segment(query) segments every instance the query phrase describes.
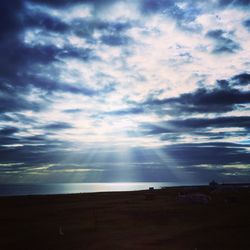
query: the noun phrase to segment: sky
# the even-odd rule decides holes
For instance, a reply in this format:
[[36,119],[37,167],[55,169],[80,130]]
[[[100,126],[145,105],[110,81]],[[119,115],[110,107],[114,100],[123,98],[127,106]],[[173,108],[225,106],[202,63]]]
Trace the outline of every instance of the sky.
[[222,182],[250,182],[250,27],[250,0],[174,0],[53,0],[1,0],[0,5],[1,13],[0,28],[0,183],[37,183],[157,181],[188,183],[206,183],[213,179]]

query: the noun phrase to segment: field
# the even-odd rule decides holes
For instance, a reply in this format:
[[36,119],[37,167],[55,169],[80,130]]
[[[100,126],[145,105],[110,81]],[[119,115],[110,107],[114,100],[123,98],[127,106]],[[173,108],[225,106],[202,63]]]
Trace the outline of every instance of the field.
[[[13,249],[58,249],[62,250],[67,249],[77,250],[82,249],[116,249],[120,250],[127,249],[160,249],[210,249],[250,249],[250,188],[230,188],[213,191],[208,187],[180,187],[149,191],[120,192],[62,195],[7,197],[0,198],[0,249],[6,250]],[[211,199],[207,204],[177,201],[177,197],[180,192],[187,194],[200,193],[208,195]]]

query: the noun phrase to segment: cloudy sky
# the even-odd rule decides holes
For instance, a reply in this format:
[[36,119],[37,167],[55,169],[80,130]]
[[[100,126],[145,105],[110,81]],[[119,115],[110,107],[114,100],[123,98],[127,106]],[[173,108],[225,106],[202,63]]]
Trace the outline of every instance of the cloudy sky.
[[250,181],[250,43],[250,0],[211,0],[207,1],[175,0],[79,0],[72,1],[61,0],[1,0],[0,40],[0,183],[92,182],[135,181],[206,182],[212,179],[219,181],[242,182]]

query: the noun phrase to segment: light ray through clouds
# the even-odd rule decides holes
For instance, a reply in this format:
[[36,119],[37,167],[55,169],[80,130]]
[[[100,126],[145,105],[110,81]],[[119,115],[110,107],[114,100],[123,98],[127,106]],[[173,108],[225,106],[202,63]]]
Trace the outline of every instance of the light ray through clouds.
[[250,49],[249,42],[250,36],[249,1],[237,0],[233,1],[217,0],[210,1],[170,0],[121,0],[117,1],[111,0],[44,1],[40,0],[14,0],[0,2],[4,12],[0,26],[1,51],[0,66],[0,183],[30,182],[163,181],[175,182],[206,182],[213,178],[219,181],[250,181],[249,132],[250,73],[249,68]]

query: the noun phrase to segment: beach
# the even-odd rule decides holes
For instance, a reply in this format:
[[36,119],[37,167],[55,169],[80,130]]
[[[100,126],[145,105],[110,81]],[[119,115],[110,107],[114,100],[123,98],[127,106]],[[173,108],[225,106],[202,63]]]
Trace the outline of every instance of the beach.
[[[210,187],[204,186],[202,187],[172,187],[156,190],[72,194],[62,195],[45,195],[10,197],[0,197],[0,249],[75,249],[153,249],[250,249],[250,241],[249,237],[250,227],[250,187],[232,187],[215,190]],[[195,199],[188,199],[196,194]],[[200,197],[207,197],[203,201]]]

